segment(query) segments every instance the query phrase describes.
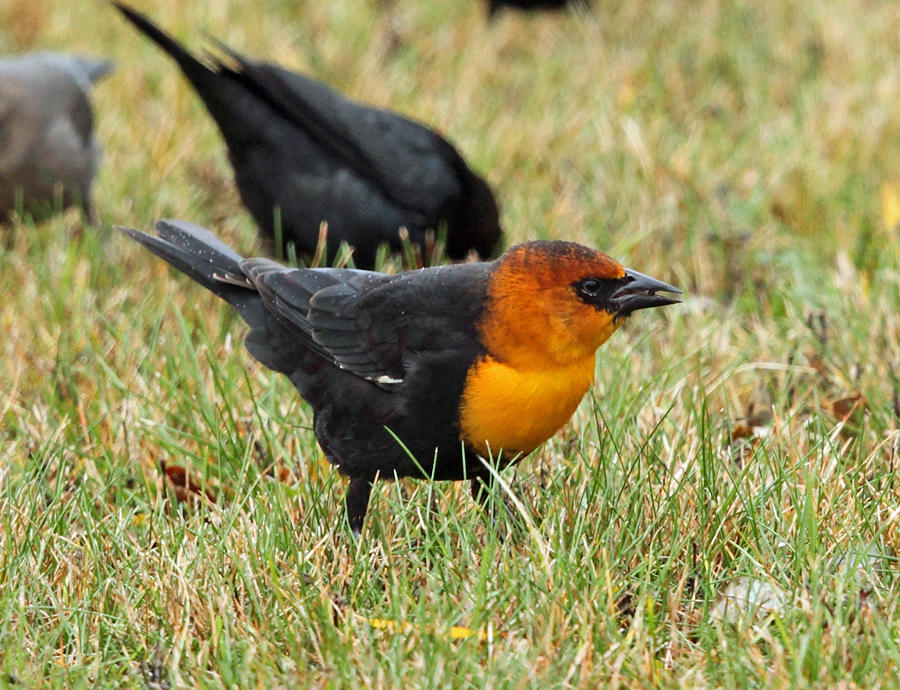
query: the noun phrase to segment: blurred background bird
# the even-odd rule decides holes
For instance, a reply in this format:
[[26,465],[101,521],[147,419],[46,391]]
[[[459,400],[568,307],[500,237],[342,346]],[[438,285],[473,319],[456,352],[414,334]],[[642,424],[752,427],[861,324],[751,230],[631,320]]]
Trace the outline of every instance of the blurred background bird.
[[72,205],[80,205],[93,220],[90,188],[99,163],[100,148],[93,138],[94,121],[90,96],[90,87],[112,69],[111,61],[51,53],[35,53],[0,58],[0,222],[14,211],[23,211],[39,219]]
[[525,11],[563,10],[570,7],[579,9],[583,11],[589,10],[590,5],[589,0],[488,0],[488,19],[494,19],[496,14],[505,7]]
[[239,194],[268,242],[288,255],[287,246],[291,242],[299,254],[311,256],[316,253],[322,222],[327,223],[327,262],[332,261],[342,241],[353,247],[353,261],[358,268],[373,268],[378,247],[385,243],[394,251],[402,250],[404,237],[423,248],[429,244],[427,233],[445,232],[447,256],[460,261],[472,250],[485,259],[493,254],[501,235],[498,206],[488,184],[469,168],[457,150],[437,132],[394,113],[354,103],[316,80],[264,62],[250,60],[219,44],[226,61],[212,58],[210,67],[198,60],[143,15],[122,4],[114,3],[126,18],[175,60],[217,123],[227,145]]

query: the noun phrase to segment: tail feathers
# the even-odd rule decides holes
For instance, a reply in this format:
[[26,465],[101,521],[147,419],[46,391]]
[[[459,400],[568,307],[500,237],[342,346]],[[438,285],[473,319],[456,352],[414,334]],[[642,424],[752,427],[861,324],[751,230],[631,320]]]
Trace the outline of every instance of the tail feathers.
[[213,71],[211,70],[185,49],[172,37],[157,26],[141,13],[116,0],[112,0],[112,4],[121,12],[126,19],[173,58],[194,86],[202,93],[204,81]]
[[157,222],[155,226],[160,237],[170,242],[196,254],[207,255],[218,262],[230,264],[229,272],[240,271],[240,263],[245,259],[209,230],[203,227],[189,222],[172,219],[164,219]]
[[[267,308],[258,290],[242,267],[243,258],[206,229],[184,221],[164,220],[156,223],[157,237],[134,229],[116,226],[119,231],[137,242],[233,306],[251,328],[244,342],[249,350],[265,367],[293,376],[300,376],[294,381],[304,381],[302,373],[296,373],[312,359],[318,359],[290,327],[286,326],[280,316]],[[267,260],[251,260],[247,263],[259,263]],[[273,264],[277,269],[284,270],[280,266]]]
[[234,281],[224,281],[216,276],[243,276],[240,266],[242,257],[204,228],[182,221],[166,220],[157,222],[158,237],[134,229],[116,226],[120,231],[237,308],[246,319],[243,308],[252,302],[259,305],[259,296],[251,286],[240,286]]

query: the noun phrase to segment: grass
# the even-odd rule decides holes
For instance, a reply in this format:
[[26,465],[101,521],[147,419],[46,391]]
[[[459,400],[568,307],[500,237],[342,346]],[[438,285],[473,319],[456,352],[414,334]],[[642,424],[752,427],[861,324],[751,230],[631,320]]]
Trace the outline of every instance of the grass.
[[[94,189],[101,227],[88,227],[74,210],[37,226],[23,219],[0,230],[0,673],[0,685],[48,686],[591,687],[894,686],[900,662],[897,562],[900,341],[897,188],[900,171],[900,20],[891,2],[594,2],[593,15],[504,16],[488,27],[477,2],[162,2],[138,4],[190,46],[202,48],[204,30],[242,51],[310,72],[357,98],[407,112],[447,133],[498,191],[509,241],[558,236],[598,246],[634,268],[683,286],[690,296],[685,305],[637,315],[599,351],[596,385],[570,424],[505,478],[493,527],[477,512],[463,485],[404,482],[377,486],[362,539],[353,541],[342,514],[344,483],[322,460],[310,430],[311,416],[287,382],[256,365],[240,344],[243,326],[212,297],[109,229],[114,222],[148,229],[158,217],[179,217],[210,226],[247,255],[259,250],[255,231],[231,187],[229,167],[213,124],[174,66],[103,4],[39,0],[0,6],[0,51],[50,49],[112,56],[119,70],[96,88],[97,133],[107,152]],[[179,467],[187,471],[196,491],[177,485]],[[453,625],[484,634],[455,640]]]

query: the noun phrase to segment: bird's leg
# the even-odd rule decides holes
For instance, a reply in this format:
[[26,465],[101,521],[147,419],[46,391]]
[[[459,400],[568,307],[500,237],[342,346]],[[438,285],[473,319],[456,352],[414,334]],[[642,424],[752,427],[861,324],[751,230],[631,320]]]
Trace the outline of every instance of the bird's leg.
[[490,499],[491,490],[495,482],[493,475],[489,474],[488,476],[473,478],[470,483],[472,496],[476,504],[481,508],[487,519],[490,531],[494,531],[500,543],[504,543],[506,539],[505,529],[498,521],[498,515],[495,510],[491,510]]
[[89,191],[83,191],[81,204],[83,216],[91,226],[99,226],[99,217],[97,213],[96,208],[92,202],[90,196]]
[[352,531],[355,537],[359,537],[361,533],[364,520],[373,483],[369,478],[363,477],[353,477],[350,481],[346,497],[346,507],[348,520]]
[[487,509],[491,490],[494,484],[494,479],[492,474],[485,477],[476,477],[472,479],[470,484],[472,497],[478,506],[485,510]]

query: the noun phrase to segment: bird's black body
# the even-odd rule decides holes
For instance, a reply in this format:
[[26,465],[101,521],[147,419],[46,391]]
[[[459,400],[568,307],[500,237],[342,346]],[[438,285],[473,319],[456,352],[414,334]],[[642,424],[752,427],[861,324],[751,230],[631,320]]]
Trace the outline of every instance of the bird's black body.
[[589,0],[488,0],[488,16],[492,19],[498,11],[505,7],[528,11],[557,10],[562,10],[568,7],[578,7],[584,10],[589,9]]
[[378,477],[406,476],[444,480],[472,479],[477,499],[483,482],[493,475],[481,458],[495,457],[503,467],[529,454],[569,420],[593,381],[596,351],[633,311],[676,303],[677,288],[627,268],[601,252],[566,241],[534,241],[517,245],[496,261],[430,268],[393,275],[355,269],[292,269],[268,259],[244,259],[206,230],[178,220],[157,223],[158,237],[120,227],[123,232],[231,304],[251,327],[245,345],[263,365],[287,375],[313,410],[315,433],[329,460],[351,479],[346,505],[352,528],[360,531],[372,482]]
[[454,147],[435,132],[398,114],[353,103],[314,79],[262,62],[253,61],[225,49],[234,66],[216,62],[210,67],[197,60],[144,16],[118,3],[121,13],[176,61],[217,123],[227,145],[240,197],[270,242],[276,235],[276,222],[280,222],[282,241],[293,242],[301,254],[315,253],[321,221],[328,222],[328,253],[331,258],[342,240],[354,247],[354,263],[359,267],[372,267],[378,246],[387,242],[395,251],[402,246],[398,229],[407,228],[411,242],[424,244],[426,231],[446,227],[447,253],[452,259],[463,259],[472,248],[484,258],[492,254],[500,236],[497,204],[486,182],[470,170]]
[[[449,481],[483,476],[486,470],[471,448],[464,454],[458,427],[446,420],[458,420],[458,406],[467,371],[483,350],[475,329],[485,299],[484,290],[494,263],[469,263],[389,275],[352,269],[290,269],[268,259],[243,259],[204,228],[178,221],[159,221],[159,238],[126,228],[122,231],[232,305],[250,326],[245,345],[263,365],[286,375],[315,412],[315,434],[329,460],[353,480],[348,498],[349,517],[355,530],[361,527],[371,483],[378,475],[384,478],[415,476]],[[353,500],[363,503],[354,513]]]

